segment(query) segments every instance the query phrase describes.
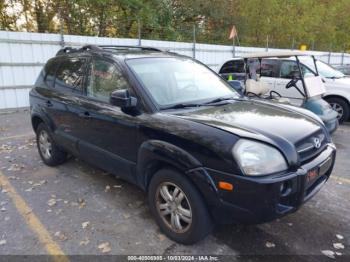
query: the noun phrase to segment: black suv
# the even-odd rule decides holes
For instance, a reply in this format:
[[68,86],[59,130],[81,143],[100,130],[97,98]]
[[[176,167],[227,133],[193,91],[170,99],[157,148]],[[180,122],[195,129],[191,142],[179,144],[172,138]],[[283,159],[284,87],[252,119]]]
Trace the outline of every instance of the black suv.
[[161,229],[169,238],[184,244],[194,243],[208,234],[215,223],[257,223],[269,221],[295,211],[318,191],[330,176],[335,158],[335,148],[322,122],[306,110],[260,101],[254,101],[239,95],[221,78],[206,66],[190,58],[153,48],[120,46],[86,46],[80,49],[65,48],[47,62],[30,93],[31,117],[33,128],[37,135],[37,144],[41,158],[48,165],[53,166],[63,163],[69,154],[80,158],[107,171],[117,175],[147,191],[151,211]]

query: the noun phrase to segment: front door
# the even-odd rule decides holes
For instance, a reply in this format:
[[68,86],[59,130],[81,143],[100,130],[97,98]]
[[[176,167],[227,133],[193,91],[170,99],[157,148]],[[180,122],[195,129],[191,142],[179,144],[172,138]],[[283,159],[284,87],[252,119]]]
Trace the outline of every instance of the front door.
[[92,61],[86,88],[86,96],[80,100],[82,112],[80,113],[84,122],[83,129],[80,133],[79,144],[80,155],[88,161],[98,165],[104,169],[114,173],[119,170],[118,175],[122,176],[126,179],[133,181],[128,175],[136,163],[138,146],[137,142],[138,117],[123,112],[121,108],[111,105],[109,102],[111,92],[120,89],[130,89],[129,85],[123,76],[119,67],[112,61],[99,57],[94,57]]

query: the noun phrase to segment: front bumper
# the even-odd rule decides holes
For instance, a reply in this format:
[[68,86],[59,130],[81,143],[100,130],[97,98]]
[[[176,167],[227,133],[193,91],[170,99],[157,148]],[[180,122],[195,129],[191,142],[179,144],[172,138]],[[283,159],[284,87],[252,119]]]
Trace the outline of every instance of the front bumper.
[[[334,164],[336,151],[334,146],[331,144],[315,158],[302,166],[296,171],[285,174],[265,177],[246,177],[223,173],[215,170],[206,169],[216,185],[220,181],[225,181],[233,184],[233,191],[218,190],[219,201],[210,201],[208,205],[212,215],[216,222],[223,223],[230,223],[235,222],[249,224],[253,224],[267,222],[295,211],[304,203],[310,199],[315,195],[328,179],[332,171]],[[317,170],[317,176],[311,174],[311,170]]]

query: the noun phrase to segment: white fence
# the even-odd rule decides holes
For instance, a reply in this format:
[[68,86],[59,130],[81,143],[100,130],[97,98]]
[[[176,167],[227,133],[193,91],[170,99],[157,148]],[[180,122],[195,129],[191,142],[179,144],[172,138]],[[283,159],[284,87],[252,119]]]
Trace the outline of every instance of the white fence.
[[[60,48],[63,42],[67,46],[79,46],[87,44],[106,45],[138,45],[139,39],[125,39],[66,35],[62,36],[58,34],[50,34],[0,31],[0,109],[7,109],[29,107],[28,95],[29,91],[36,79],[42,67],[49,58],[53,57]],[[219,45],[199,44],[179,42],[147,40],[142,40],[142,45],[156,47],[194,57],[214,69],[226,60],[230,58],[235,54],[237,56],[247,53],[253,52],[266,51],[266,48],[242,47],[236,47]],[[341,53],[315,52],[309,52],[316,55],[319,59],[332,64],[341,64],[350,63],[350,55],[345,55]],[[277,49],[268,49],[272,51]]]

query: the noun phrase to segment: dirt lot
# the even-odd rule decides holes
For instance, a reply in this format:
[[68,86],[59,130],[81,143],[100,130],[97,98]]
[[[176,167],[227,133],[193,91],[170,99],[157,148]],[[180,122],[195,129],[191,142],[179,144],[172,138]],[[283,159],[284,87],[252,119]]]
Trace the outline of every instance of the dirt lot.
[[28,111],[0,115],[0,202],[0,260],[4,260],[4,255],[21,255],[62,254],[62,259],[71,259],[70,255],[131,254],[188,255],[226,255],[218,259],[240,260],[245,258],[254,261],[268,258],[268,261],[313,261],[332,261],[325,255],[334,256],[336,261],[350,261],[350,125],[342,125],[334,136],[338,151],[335,169],[331,178],[322,190],[299,211],[282,219],[266,224],[251,226],[234,225],[218,227],[209,237],[194,246],[185,246],[174,243],[161,234],[151,216],[146,201],[146,196],[137,188],[76,159],[72,159],[63,165],[56,168],[47,167],[40,161],[30,123]]

